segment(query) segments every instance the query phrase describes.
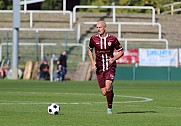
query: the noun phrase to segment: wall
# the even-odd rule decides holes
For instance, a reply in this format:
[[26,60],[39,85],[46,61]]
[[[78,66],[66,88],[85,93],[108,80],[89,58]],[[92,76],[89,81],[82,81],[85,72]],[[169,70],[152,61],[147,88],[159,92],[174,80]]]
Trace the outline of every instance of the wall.
[[118,66],[116,72],[115,80],[181,80],[181,69],[179,66],[178,68],[172,67],[126,67]]

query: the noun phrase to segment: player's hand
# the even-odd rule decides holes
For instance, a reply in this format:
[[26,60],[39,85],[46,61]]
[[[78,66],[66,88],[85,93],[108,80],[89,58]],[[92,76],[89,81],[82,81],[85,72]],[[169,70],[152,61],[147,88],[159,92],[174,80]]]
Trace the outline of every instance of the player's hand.
[[111,64],[115,61],[114,58],[109,57],[111,58],[108,59],[110,64]]
[[97,67],[92,67],[92,68],[95,72],[97,69]]
[[93,63],[92,66],[92,68],[95,72],[97,70],[96,63]]

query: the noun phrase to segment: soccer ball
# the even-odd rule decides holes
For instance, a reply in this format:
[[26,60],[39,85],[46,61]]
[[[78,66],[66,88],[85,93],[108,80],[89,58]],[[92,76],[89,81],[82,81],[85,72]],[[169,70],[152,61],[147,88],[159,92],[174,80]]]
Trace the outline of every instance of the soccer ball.
[[56,115],[60,113],[60,106],[59,105],[55,103],[51,103],[48,107],[48,113],[51,115]]

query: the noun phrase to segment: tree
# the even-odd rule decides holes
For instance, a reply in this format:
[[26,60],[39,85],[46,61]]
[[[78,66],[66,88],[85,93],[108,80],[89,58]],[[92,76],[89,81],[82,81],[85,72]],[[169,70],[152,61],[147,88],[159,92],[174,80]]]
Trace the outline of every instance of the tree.
[[[91,4],[91,5],[96,6],[107,6],[105,5],[109,6],[112,5],[113,1],[114,0],[93,0]],[[105,9],[102,8],[98,9],[87,9],[87,11],[94,12],[105,12],[109,11],[109,9]]]
[[62,2],[64,1],[60,0],[46,0],[46,1],[42,3],[42,9],[45,10],[62,10]]
[[4,1],[2,0],[0,0],[0,9],[3,10],[4,10],[5,6]]
[[12,9],[13,0],[12,2],[12,0],[0,0],[0,9],[3,10],[8,10]]

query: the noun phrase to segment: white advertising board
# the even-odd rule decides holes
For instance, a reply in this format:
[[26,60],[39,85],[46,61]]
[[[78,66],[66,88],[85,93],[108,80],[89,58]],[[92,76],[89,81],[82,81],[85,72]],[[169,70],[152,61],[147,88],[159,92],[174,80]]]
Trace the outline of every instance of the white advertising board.
[[178,66],[178,49],[144,49],[140,48],[139,51],[139,66]]
[[181,66],[181,49],[179,49],[179,66]]

